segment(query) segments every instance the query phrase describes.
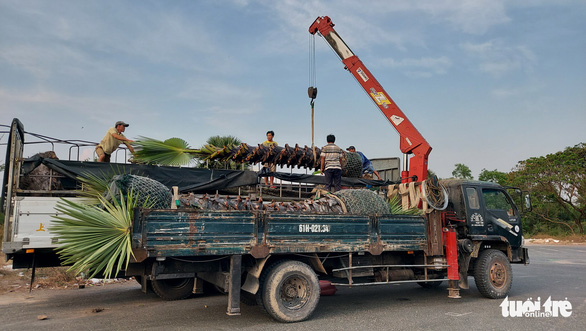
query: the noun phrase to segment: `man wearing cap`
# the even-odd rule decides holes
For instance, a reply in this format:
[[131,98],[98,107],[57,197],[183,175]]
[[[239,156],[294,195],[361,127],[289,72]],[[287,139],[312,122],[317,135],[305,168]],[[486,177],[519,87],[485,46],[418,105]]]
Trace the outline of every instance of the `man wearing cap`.
[[98,162],[110,162],[110,158],[112,153],[118,148],[121,143],[124,143],[133,154],[134,150],[130,144],[134,141],[127,138],[123,135],[124,129],[130,125],[122,121],[117,121],[114,127],[110,128],[105,136],[100,143],[96,148],[96,152],[98,156]]
[[361,156],[362,160],[362,171],[363,173],[367,173],[371,175],[373,174],[377,176],[378,180],[382,180],[379,174],[376,170],[374,170],[373,166],[370,160],[361,152],[357,152],[354,146],[349,146],[346,150],[353,153],[357,153]]

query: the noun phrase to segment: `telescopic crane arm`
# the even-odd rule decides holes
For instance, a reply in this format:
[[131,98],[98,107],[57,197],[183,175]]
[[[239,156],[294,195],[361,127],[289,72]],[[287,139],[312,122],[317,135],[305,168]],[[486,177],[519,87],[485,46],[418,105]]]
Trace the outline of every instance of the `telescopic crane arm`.
[[[428,156],[432,149],[428,143],[408,119],[362,62],[350,49],[334,29],[334,24],[328,16],[318,17],[309,29],[310,34],[314,34],[318,32],[322,35],[341,59],[345,66],[352,74],[368,94],[378,106],[381,111],[398,132],[400,136],[400,148],[404,156],[403,170],[401,176],[404,181],[422,181],[427,178],[428,160]],[[408,163],[408,153],[413,155]]]

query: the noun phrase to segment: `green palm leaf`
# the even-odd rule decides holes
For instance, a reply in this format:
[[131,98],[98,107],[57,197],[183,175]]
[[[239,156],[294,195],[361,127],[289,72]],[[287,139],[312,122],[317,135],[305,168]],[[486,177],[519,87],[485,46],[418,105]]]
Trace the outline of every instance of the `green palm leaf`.
[[137,161],[151,164],[172,165],[187,165],[198,155],[202,155],[202,151],[195,149],[191,149],[185,141],[179,138],[172,138],[162,141],[145,137],[141,137],[132,144],[137,147],[133,157]]
[[396,195],[388,201],[390,212],[391,214],[400,215],[420,215],[424,212],[423,211],[417,208],[412,208],[405,210],[402,207],[401,199],[399,195]]
[[113,174],[102,173],[99,175],[87,172],[89,173],[83,173],[82,176],[78,177],[78,181],[81,182],[82,186],[80,190],[78,190],[78,194],[82,196],[94,200],[87,203],[95,204],[99,204],[98,196],[100,196],[107,191],[110,185],[110,181],[112,180]]
[[226,136],[222,136],[216,135],[218,136],[212,136],[207,139],[206,143],[215,146],[219,147],[223,147],[227,146],[232,147],[240,145],[242,143],[239,138],[236,137],[231,135]]
[[54,217],[53,225],[49,230],[57,235],[62,246],[57,249],[63,264],[72,264],[69,270],[78,274],[87,270],[90,278],[100,274],[107,278],[116,277],[119,271],[126,268],[133,254],[131,244],[131,231],[133,212],[137,200],[130,191],[127,197],[120,195],[118,200],[109,201],[101,194],[96,194],[95,198],[99,201],[100,205],[90,205],[63,199],[59,202],[56,208],[60,214]]

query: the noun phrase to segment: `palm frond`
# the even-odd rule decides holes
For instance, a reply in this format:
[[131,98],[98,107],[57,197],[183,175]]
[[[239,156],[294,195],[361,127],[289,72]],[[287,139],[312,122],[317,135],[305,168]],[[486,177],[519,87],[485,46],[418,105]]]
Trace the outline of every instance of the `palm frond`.
[[388,201],[390,212],[391,214],[400,215],[420,215],[424,212],[423,211],[417,208],[410,208],[406,210],[403,209],[400,196],[399,195],[395,195]]
[[207,144],[219,147],[229,146],[232,147],[240,145],[242,143],[239,138],[236,137],[231,135],[226,136],[222,136],[218,135],[217,136],[213,136],[208,138],[206,142]]
[[116,277],[119,271],[127,266],[133,254],[131,244],[131,230],[134,206],[136,208],[136,200],[131,193],[125,198],[122,194],[118,199],[107,200],[102,194],[96,197],[101,205],[89,205],[64,199],[59,202],[56,209],[60,214],[54,217],[53,226],[49,229],[59,237],[59,242],[63,244],[57,250],[64,264],[72,264],[69,270],[77,274],[87,271],[90,278],[96,275],[102,275],[106,278]]
[[93,204],[98,204],[99,202],[98,197],[107,191],[111,181],[113,177],[113,173],[106,173],[96,174],[87,172],[89,173],[84,173],[76,179],[82,184],[82,187],[77,191],[79,195],[90,199],[94,199]]
[[72,265],[69,269],[77,274],[87,271],[90,277],[97,275],[102,275],[106,278],[116,277],[119,271],[126,268],[133,253],[131,245],[131,230],[134,208],[140,203],[143,208],[153,207],[148,195],[145,200],[131,190],[125,194],[113,190],[117,187],[111,183],[117,172],[113,169],[113,174],[92,175],[86,174],[78,179],[84,184],[83,196],[90,199],[80,202],[76,202],[66,199],[61,199],[56,207],[57,213],[49,230],[56,234],[62,245],[57,250],[64,264]]
[[199,150],[190,148],[187,142],[179,138],[172,138],[162,141],[145,137],[141,137],[133,143],[137,147],[133,158],[138,161],[151,164],[170,165],[185,165],[190,163],[192,159],[203,153]]

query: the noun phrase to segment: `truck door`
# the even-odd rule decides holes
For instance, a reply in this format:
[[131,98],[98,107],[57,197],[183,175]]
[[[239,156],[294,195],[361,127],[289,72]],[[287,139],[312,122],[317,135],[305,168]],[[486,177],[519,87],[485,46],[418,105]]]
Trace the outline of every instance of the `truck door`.
[[513,245],[521,242],[522,232],[519,211],[508,194],[503,190],[495,188],[482,188],[482,200],[485,208],[485,220],[488,232],[488,234],[495,234],[503,236]]
[[466,198],[466,208],[467,222],[469,226],[469,230],[471,235],[486,235],[487,229],[485,221],[485,211],[480,205],[480,190],[475,187],[464,187],[464,194]]

